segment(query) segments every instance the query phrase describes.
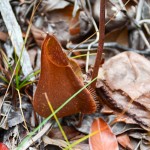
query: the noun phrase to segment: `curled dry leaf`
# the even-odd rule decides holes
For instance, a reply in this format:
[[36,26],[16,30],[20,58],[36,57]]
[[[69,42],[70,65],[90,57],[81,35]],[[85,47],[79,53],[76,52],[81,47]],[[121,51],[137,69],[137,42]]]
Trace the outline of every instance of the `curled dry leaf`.
[[115,111],[121,112],[124,111],[126,115],[127,115],[131,118],[137,123],[147,130],[150,130],[150,71],[149,69],[150,65],[150,61],[138,54],[131,52],[124,52],[112,58],[103,64],[102,69],[104,73],[104,79],[97,82],[97,91],[98,95],[102,98],[104,103],[108,106]]
[[92,124],[91,127],[90,133],[96,132],[99,131],[99,132],[89,138],[90,149],[93,150],[119,150],[119,149],[116,137],[112,132],[110,128],[107,124],[103,119],[99,118],[100,119],[95,119]]
[[136,131],[134,130],[139,131],[143,130],[141,128],[141,127],[136,124],[127,124],[123,122],[117,122],[119,123],[115,123],[112,127],[112,130],[115,135],[117,136],[121,134],[125,134],[127,132]]
[[[73,69],[76,68],[77,75],[79,72],[79,68],[75,61],[73,62],[75,63],[70,63],[70,62],[65,53],[63,52],[61,47],[56,38],[52,35],[47,35],[44,41],[42,46],[41,65],[41,73],[39,81],[34,97],[33,105],[35,110],[39,114],[44,117],[48,117],[51,113],[50,109],[45,98],[44,93],[47,93],[49,99],[55,111],[58,107],[59,107],[69,98],[84,86],[83,82],[80,79],[75,73]],[[92,96],[86,88],[74,98],[61,110],[57,113],[57,117],[62,117],[78,113],[78,112],[82,112],[83,114],[87,114],[95,112],[96,108],[96,105],[94,100]],[[73,67],[70,65],[73,64]]]

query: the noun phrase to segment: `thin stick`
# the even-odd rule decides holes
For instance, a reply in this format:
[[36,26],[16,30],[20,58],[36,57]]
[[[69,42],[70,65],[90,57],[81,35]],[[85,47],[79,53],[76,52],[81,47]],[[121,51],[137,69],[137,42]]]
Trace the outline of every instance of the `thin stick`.
[[[99,44],[98,49],[96,57],[96,59],[93,72],[92,77],[93,80],[96,76],[97,77],[98,72],[99,68],[99,66],[101,63],[103,48],[104,43],[105,31],[105,0],[101,0],[100,3],[100,13],[99,28],[100,33]],[[94,89],[95,88],[96,82],[95,80],[91,85]]]
[[26,121],[24,115],[22,108],[22,101],[20,93],[21,92],[17,89],[18,94],[19,98],[20,105],[20,109],[23,120],[25,128],[29,134],[29,129],[28,129]]
[[136,20],[138,23],[141,19],[141,16],[144,2],[144,0],[139,0],[138,6],[137,9]]
[[[86,60],[86,74],[88,72],[88,68],[89,62],[90,52],[92,45],[93,45],[98,42],[99,38],[99,32],[95,32],[98,33],[96,35],[96,39],[88,45],[88,48]],[[98,29],[95,21],[92,16],[91,19],[93,23],[93,25],[96,31],[98,31]]]

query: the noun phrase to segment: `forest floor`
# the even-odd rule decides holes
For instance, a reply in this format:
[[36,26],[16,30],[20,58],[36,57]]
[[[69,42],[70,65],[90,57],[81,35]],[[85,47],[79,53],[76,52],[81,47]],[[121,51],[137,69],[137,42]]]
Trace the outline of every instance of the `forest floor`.
[[[20,0],[1,0],[0,3],[0,100],[0,150],[57,150],[61,149],[86,150],[150,150],[150,44],[150,0],[101,0],[100,8],[100,0]],[[105,24],[105,30],[102,28]],[[103,8],[102,4],[106,4]]]

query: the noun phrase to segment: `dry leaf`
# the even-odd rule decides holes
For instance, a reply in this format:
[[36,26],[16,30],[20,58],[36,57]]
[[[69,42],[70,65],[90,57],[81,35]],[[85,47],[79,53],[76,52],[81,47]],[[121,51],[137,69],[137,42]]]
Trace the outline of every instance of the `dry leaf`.
[[105,38],[105,42],[115,42],[122,45],[127,46],[128,46],[128,31],[126,27],[120,27],[122,28],[118,28],[112,31],[107,34],[106,34]]
[[50,144],[62,147],[67,147],[67,142],[63,140],[57,139],[52,139],[45,135],[44,135],[42,139],[44,143],[49,144]]
[[105,121],[100,118],[95,120],[94,120],[91,127],[90,133],[92,133],[98,131],[99,131],[98,133],[93,136],[92,135],[89,139],[90,149],[93,150],[119,150],[119,149],[116,137],[112,132],[110,128]]
[[104,76],[104,80],[102,81],[97,82],[97,91],[100,96],[104,101],[103,100],[104,103],[115,111],[121,112],[124,111],[126,115],[127,115],[144,128],[148,130],[150,130],[150,71],[149,69],[150,65],[150,61],[138,54],[131,52],[125,52],[116,56],[111,58],[111,59],[104,63],[103,67]]
[[[55,33],[56,36],[63,46],[66,46],[67,42],[71,40],[73,42],[78,42],[82,40],[83,40],[88,33],[92,28],[92,24],[90,22],[89,18],[85,13],[85,12],[80,10],[76,12],[75,16],[73,16],[73,12],[74,8],[72,5],[70,5],[62,9],[56,9],[52,11],[51,10],[49,14],[49,5],[48,7],[46,4],[45,8],[46,6],[48,9],[43,9],[45,10],[41,11],[42,15],[44,12],[44,19],[43,17],[44,22],[40,25],[37,25],[35,24],[39,24],[35,22],[33,27],[31,29],[32,35],[33,33],[34,38],[38,45],[41,45],[42,40],[45,35],[46,35],[45,32],[51,33]],[[49,3],[48,1],[47,3]],[[38,30],[37,28],[38,26]],[[33,30],[34,29],[36,30]]]
[[133,148],[133,147],[130,140],[129,136],[126,134],[122,134],[118,136],[117,135],[117,139],[120,145],[124,147],[125,149],[132,150]]
[[[64,131],[67,136],[68,140],[69,140],[79,135],[80,134],[82,134],[73,127],[71,126],[62,126],[62,127]],[[55,139],[60,139],[64,140],[64,138],[59,128],[52,128],[48,135],[50,138]]]

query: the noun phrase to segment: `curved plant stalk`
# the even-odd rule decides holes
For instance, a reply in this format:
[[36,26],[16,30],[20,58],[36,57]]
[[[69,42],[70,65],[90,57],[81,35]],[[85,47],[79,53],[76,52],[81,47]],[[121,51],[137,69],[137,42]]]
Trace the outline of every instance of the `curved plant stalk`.
[[96,33],[96,38],[93,42],[88,45],[88,48],[86,60],[86,74],[88,72],[89,58],[90,54],[90,50],[92,46],[93,45],[97,43],[99,39],[99,35],[98,28],[94,19],[93,18],[92,16],[91,19],[94,26]]
[[[99,28],[100,35],[99,42],[98,50],[97,52],[96,59],[93,72],[92,77],[93,80],[98,74],[99,67],[101,63],[102,57],[103,47],[104,43],[105,31],[105,2],[106,4],[105,0],[101,0],[100,3],[100,13]],[[92,83],[91,85],[95,90],[96,81]]]
[[16,89],[18,93],[20,106],[20,110],[22,115],[25,127],[25,128],[29,134],[29,129],[28,129],[24,115],[22,108],[22,101],[20,93],[21,92],[17,89]]

